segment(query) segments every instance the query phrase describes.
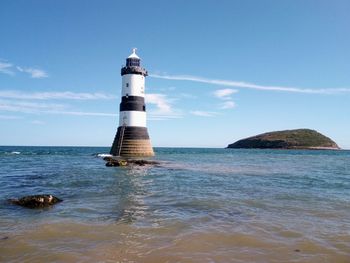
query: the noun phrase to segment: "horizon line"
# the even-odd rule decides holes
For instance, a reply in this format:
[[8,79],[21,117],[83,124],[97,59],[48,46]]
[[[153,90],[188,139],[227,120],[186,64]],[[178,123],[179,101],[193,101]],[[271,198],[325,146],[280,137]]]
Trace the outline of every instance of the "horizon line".
[[[223,147],[199,146],[153,146],[153,148],[201,148],[205,149],[207,148],[214,149],[218,149],[249,150],[272,150],[268,148],[265,149],[253,148],[227,148],[227,146]],[[0,147],[84,147],[89,148],[87,147],[94,148],[111,148],[111,146],[98,146],[78,145],[0,145]],[[346,148],[334,149],[272,149],[274,150],[298,150],[317,151],[329,151],[327,150],[334,151],[350,151],[350,147],[344,147]]]

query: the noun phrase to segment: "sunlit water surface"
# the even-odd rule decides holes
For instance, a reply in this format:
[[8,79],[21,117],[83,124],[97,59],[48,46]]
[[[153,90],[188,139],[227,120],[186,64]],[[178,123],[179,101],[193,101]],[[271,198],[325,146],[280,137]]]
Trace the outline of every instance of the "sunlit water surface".
[[[155,159],[161,162],[160,167],[105,167],[105,162],[95,154],[108,152],[109,148],[67,147],[0,147],[0,261],[25,262],[242,262],[350,262],[350,151],[240,150],[212,149],[157,148]],[[45,193],[53,194],[65,200],[52,208],[33,210],[11,205],[5,200],[26,195]]]

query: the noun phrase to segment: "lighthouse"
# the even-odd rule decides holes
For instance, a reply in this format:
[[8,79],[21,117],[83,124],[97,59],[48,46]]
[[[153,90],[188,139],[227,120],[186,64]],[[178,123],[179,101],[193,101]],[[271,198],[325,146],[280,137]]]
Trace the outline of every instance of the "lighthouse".
[[140,59],[136,54],[136,48],[134,48],[131,55],[126,60],[126,65],[121,68],[122,83],[122,87],[119,117],[119,124],[110,153],[111,155],[116,156],[129,158],[138,157],[149,157],[154,156],[153,148],[152,148],[146,124],[145,88],[145,78],[148,74],[146,70],[140,66]]

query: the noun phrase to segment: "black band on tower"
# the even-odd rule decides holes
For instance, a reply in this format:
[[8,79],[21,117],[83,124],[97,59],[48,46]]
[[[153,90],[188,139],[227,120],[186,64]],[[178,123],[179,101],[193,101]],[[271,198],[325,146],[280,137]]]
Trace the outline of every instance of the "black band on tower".
[[[145,127],[125,126],[124,136],[124,140],[132,139],[133,140],[148,140],[149,138],[148,129]],[[122,127],[118,127],[118,131],[119,133]]]
[[120,105],[120,111],[146,111],[145,102],[144,98],[139,96],[123,96]]
[[128,74],[137,74],[145,76],[148,76],[148,72],[143,68],[136,66],[126,66],[121,69],[121,74],[122,76]]
[[145,100],[144,101],[144,97],[138,96],[123,96],[122,99],[122,103],[125,102],[135,102],[144,104]]

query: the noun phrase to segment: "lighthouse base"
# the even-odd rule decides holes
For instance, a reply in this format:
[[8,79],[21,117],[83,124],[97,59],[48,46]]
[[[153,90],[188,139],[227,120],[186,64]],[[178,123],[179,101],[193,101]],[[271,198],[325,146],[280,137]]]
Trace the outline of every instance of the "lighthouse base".
[[109,153],[114,156],[119,156],[128,158],[139,157],[150,157],[154,156],[154,152],[149,138],[148,132],[146,127],[138,127],[120,126],[117,131],[112,147]]

